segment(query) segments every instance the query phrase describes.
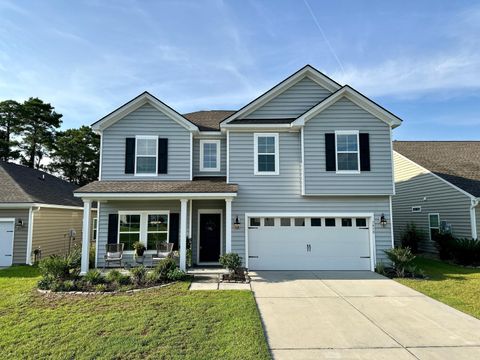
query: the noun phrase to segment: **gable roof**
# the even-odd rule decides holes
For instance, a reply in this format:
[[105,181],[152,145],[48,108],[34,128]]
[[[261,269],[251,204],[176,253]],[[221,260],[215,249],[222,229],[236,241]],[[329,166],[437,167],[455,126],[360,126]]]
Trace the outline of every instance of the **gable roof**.
[[402,120],[392,113],[354,89],[347,85],[346,85],[341,88],[324,99],[300,116],[291,125],[303,125],[308,121],[335,103],[342,98],[345,97],[376,117],[388,124],[393,128],[399,126],[402,122]]
[[200,131],[220,131],[220,123],[226,118],[236,112],[235,110],[208,110],[206,111],[199,111],[183,114],[183,116],[193,123],[198,127]]
[[0,188],[0,203],[38,203],[68,206],[84,206],[81,200],[73,196],[73,192],[77,186],[42,171],[16,164],[0,161],[0,184],[3,184]]
[[336,91],[341,88],[341,85],[310,65],[307,65],[302,68],[276,85],[272,88],[249,103],[227,118],[221,122],[223,124],[227,124],[237,118],[247,115],[274,98],[301,80],[306,77],[308,77],[315,82],[332,92]]
[[480,141],[393,141],[393,147],[395,151],[424,168],[475,197],[480,197]]
[[193,131],[198,130],[198,127],[175,110],[167,105],[157,98],[146,91],[136,97],[105,116],[91,125],[93,130],[99,133],[133,111],[146,104],[149,104],[165,114],[184,127],[188,130]]

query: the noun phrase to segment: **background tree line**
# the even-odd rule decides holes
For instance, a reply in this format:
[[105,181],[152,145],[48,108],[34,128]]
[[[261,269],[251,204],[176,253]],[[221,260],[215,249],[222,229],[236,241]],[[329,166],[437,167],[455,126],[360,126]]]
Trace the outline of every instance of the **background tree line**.
[[30,98],[22,103],[12,100],[0,101],[0,160],[8,162],[19,162],[28,167],[45,170],[73,183],[80,185],[96,180],[98,176],[99,160],[99,138],[88,126],[82,126],[77,129],[59,130],[62,120],[62,114],[57,113],[52,105],[44,102],[38,98]]

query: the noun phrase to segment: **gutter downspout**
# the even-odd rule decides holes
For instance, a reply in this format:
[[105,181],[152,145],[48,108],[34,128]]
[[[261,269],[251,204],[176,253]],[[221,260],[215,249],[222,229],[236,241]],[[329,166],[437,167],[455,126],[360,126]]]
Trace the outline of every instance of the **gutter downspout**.
[[33,206],[29,208],[28,226],[27,235],[27,239],[26,260],[26,264],[28,265],[32,265],[31,256],[32,252],[33,238],[33,230],[34,214],[38,212],[41,208],[37,206],[35,210]]
[[472,239],[478,239],[477,228],[476,213],[475,209],[477,205],[478,207],[479,202],[479,198],[477,198],[471,200],[470,216],[471,218],[471,227]]

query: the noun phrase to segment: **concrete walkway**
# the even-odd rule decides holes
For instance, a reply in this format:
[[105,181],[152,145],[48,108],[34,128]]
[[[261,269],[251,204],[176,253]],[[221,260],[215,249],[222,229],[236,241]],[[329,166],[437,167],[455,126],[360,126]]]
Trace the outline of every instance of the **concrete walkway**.
[[329,271],[265,271],[253,273],[251,286],[257,302],[273,359],[406,359],[480,359],[480,321],[472,317],[434,300],[396,282],[371,272]]

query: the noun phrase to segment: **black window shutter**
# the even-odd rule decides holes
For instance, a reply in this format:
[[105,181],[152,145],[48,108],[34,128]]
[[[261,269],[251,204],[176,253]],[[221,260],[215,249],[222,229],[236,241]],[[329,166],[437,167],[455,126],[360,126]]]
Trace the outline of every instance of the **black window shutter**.
[[118,235],[118,214],[109,214],[108,219],[108,239],[107,243],[110,244],[115,244],[117,243]]
[[173,249],[174,250],[178,250],[179,236],[179,224],[180,226],[179,217],[180,213],[170,213],[170,215],[169,222],[170,220],[169,229],[169,242],[174,244]]
[[336,159],[335,138],[335,134],[333,133],[325,133],[325,145],[326,167],[326,171],[336,171]]
[[168,138],[159,138],[158,141],[158,174],[167,174],[168,172]]
[[135,161],[135,138],[126,138],[125,155],[125,174],[132,174],[134,173]]
[[367,133],[361,133],[359,134],[360,150],[360,170],[363,171],[370,171],[370,153],[369,138],[369,134]]

